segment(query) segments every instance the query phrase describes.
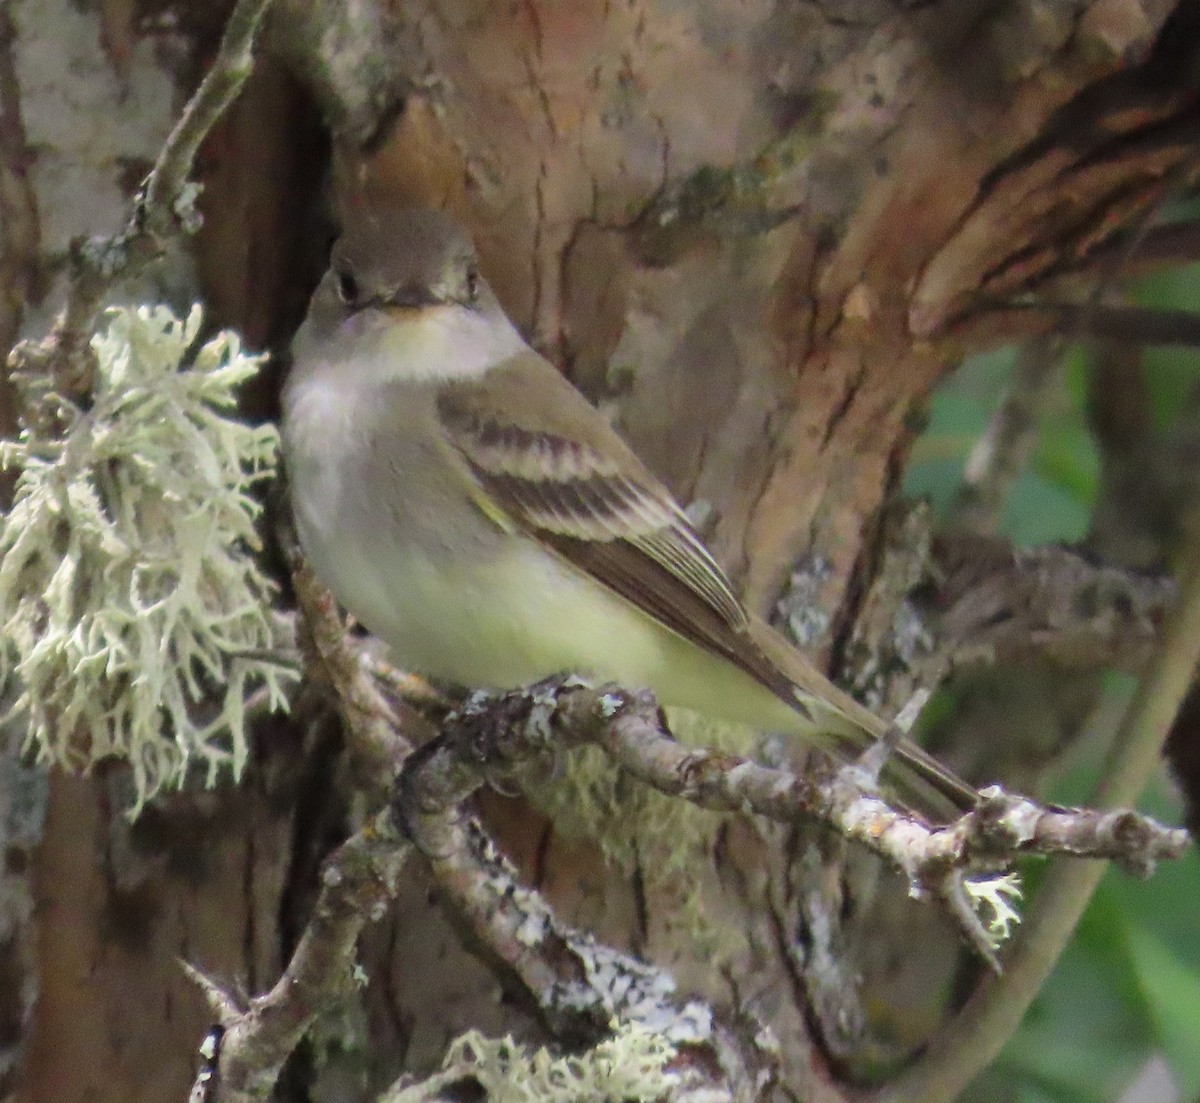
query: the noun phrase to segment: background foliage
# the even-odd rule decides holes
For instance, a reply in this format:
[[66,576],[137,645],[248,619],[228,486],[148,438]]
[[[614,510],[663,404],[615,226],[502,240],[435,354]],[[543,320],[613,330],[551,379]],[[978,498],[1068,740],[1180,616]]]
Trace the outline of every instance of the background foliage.
[[[1110,868],[1067,951],[1002,1056],[972,1090],[972,1099],[1004,1099],[1030,1103],[1089,1103],[1162,1097],[1145,1094],[1133,1083],[1151,1060],[1164,1059],[1180,1100],[1200,1095],[1200,941],[1196,936],[1197,903],[1200,899],[1200,858],[1194,850],[1185,860],[1162,867],[1145,883]],[[1062,381],[1041,408],[1034,449],[1001,514],[998,531],[1022,546],[1086,541],[1101,490],[1101,455],[1088,421],[1087,405],[1095,351],[1077,343],[1066,350]],[[905,480],[905,492],[931,500],[942,524],[949,524],[969,452],[1012,387],[1017,348],[1008,346],[967,360],[939,389],[931,401],[927,426],[914,447]],[[1140,352],[1156,435],[1187,432],[1197,401],[1196,353],[1188,348],[1149,348]],[[1193,309],[1200,294],[1200,265],[1160,270],[1131,288],[1130,301],[1157,309]],[[1098,768],[1094,739],[1051,768],[1045,797],[1067,803],[1083,800]],[[1176,822],[1182,817],[1180,802],[1166,768],[1143,802],[1142,809]],[[1133,679],[1111,673],[1103,678],[1103,693],[1109,702],[1128,699]],[[1040,869],[1026,870],[1028,890],[1035,891]]]

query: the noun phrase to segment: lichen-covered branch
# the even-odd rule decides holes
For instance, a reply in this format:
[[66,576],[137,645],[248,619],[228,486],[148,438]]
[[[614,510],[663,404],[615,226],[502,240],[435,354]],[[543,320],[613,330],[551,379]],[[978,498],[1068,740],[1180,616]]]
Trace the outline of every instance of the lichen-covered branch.
[[990,959],[996,938],[983,928],[966,898],[965,874],[1004,868],[1020,855],[1065,853],[1114,859],[1143,872],[1159,858],[1180,856],[1190,837],[1130,811],[1112,816],[1047,808],[994,787],[981,793],[980,807],[940,830],[890,807],[877,793],[878,752],[824,777],[768,767],[747,758],[681,745],[662,727],[654,699],[609,688],[601,691],[567,682],[489,698],[480,696],[448,721],[439,740],[422,749],[405,767],[398,807],[423,849],[434,855],[462,850],[455,837],[462,828],[443,814],[487,778],[502,778],[530,757],[579,741],[597,744],[630,774],[662,791],[713,809],[756,813],[784,823],[803,817],[815,818],[884,858],[908,878],[914,891],[941,896],[949,905],[973,944]]
[[[593,1059],[575,1058],[572,1067],[593,1087],[607,1083],[616,1098],[734,1100],[754,1097],[776,1078],[776,1051],[765,1028],[757,1023],[743,1036],[717,1023],[711,1009],[701,1001],[677,996],[671,976],[616,952],[561,924],[538,894],[519,885],[513,869],[461,804],[494,773],[489,748],[473,747],[461,737],[440,738],[411,753],[386,702],[374,688],[362,656],[350,647],[331,599],[303,564],[294,575],[309,644],[310,668],[335,691],[355,753],[374,761],[406,759],[395,807],[401,823],[426,856],[439,886],[491,953],[505,963],[525,987],[557,1039],[594,1045]],[[221,1026],[216,1070],[205,1066],[193,1089],[193,1100],[250,1101],[268,1097],[284,1060],[318,1016],[345,994],[357,935],[392,895],[408,852],[388,808],[326,860],[317,905],[287,971],[270,992],[245,1004],[194,968],[191,974],[207,995]],[[461,1043],[446,1058],[452,1067],[477,1061],[471,1075],[484,1082],[491,1076],[527,1074],[554,1060],[543,1051],[523,1059],[514,1047],[494,1051],[476,1036],[474,1048]],[[434,1098],[445,1072],[420,1085],[398,1085],[388,1096],[398,1100]],[[502,773],[506,755],[499,753],[494,763]]]
[[919,689],[935,686],[949,671],[1034,661],[1053,663],[1068,671],[1111,669],[1139,672],[1154,653],[1178,591],[1174,578],[1100,563],[1078,551],[1058,545],[1019,549],[1003,538],[960,531],[933,535],[930,509],[919,503],[898,505],[886,513],[870,572],[840,664],[850,688],[878,713],[891,712]]
[[[397,889],[397,880],[408,856],[409,846],[395,830],[389,809],[378,813],[324,862],[316,905],[286,971],[268,993],[245,1003],[192,966],[191,975],[202,986],[223,1030],[215,1075],[198,1079],[193,1091],[193,1103],[199,1099],[241,1103],[268,1098],[284,1061],[320,1014],[334,1006],[347,993],[355,965],[355,944],[364,925],[379,918]],[[352,754],[360,776],[369,777],[380,792],[388,790],[398,767],[411,749],[388,702],[379,694],[358,653],[351,648],[333,600],[305,563],[296,563],[294,575],[310,677],[332,689],[345,722]]]
[[925,604],[933,616],[934,628],[951,666],[1010,663],[1038,657],[1074,670],[1112,668],[1138,672],[1152,655],[1161,639],[1163,625],[1178,596],[1178,586],[1171,576],[1136,572],[1098,562],[1075,550],[1056,546],[1016,549],[1006,540],[953,532],[933,539],[931,563],[935,577],[932,598]]
[[269,1098],[282,1065],[319,1015],[335,1006],[354,986],[356,938],[367,924],[379,918],[395,891],[410,850],[392,828],[388,812],[379,814],[325,860],[316,905],[288,967],[268,993],[245,1002],[192,967],[188,970],[201,986],[223,1029],[216,1075],[194,1088],[193,1097],[230,1103],[249,1103]]
[[[678,994],[670,974],[618,952],[561,923],[538,893],[519,884],[514,870],[475,819],[461,813],[462,799],[530,752],[529,728],[520,726],[508,709],[522,710],[532,697],[512,694],[496,701],[498,716],[473,706],[450,721],[441,738],[417,751],[406,764],[395,805],[396,813],[427,860],[441,890],[481,941],[520,982],[556,1038],[570,1044],[596,1046],[629,1030],[648,1032],[666,1042],[671,1051],[661,1070],[667,1077],[665,1097],[673,1100],[754,1098],[764,1093],[778,1075],[776,1046],[768,1028],[758,1022],[741,1031],[722,1025],[706,1002]],[[414,1087],[396,1099],[425,1098]],[[503,746],[492,747],[491,735]]]
[[[1007,961],[1005,975],[978,989],[959,1015],[941,1030],[927,1054],[879,1096],[888,1103],[950,1103],[994,1058],[1017,1027],[1066,946],[1105,869],[1102,862],[1052,865],[1020,938]],[[1173,721],[1193,682],[1200,648],[1200,571],[1193,568],[1152,669],[1142,680],[1118,731],[1096,794],[1098,804],[1128,804],[1137,799],[1161,759],[1162,747]],[[1124,829],[1111,820],[1119,836]],[[1101,823],[1105,814],[1094,813]]]
[[[355,746],[404,764],[393,805],[339,850],[326,866],[318,905],[286,974],[269,994],[244,1006],[210,981],[203,982],[224,1028],[215,1098],[249,1100],[266,1096],[284,1059],[319,1012],[337,999],[350,967],[356,933],[390,896],[405,856],[394,823],[418,846],[448,901],[492,954],[519,980],[556,1038],[595,1046],[610,1037],[614,1023],[651,1031],[674,1047],[659,1070],[672,1078],[668,1096],[682,1099],[702,1089],[720,1098],[738,1098],[776,1077],[774,1049],[760,1028],[743,1038],[718,1023],[708,1005],[676,996],[671,978],[562,925],[537,893],[519,885],[515,872],[463,804],[484,784],[503,779],[530,760],[576,742],[594,742],[630,774],[668,794],[711,808],[757,813],[784,822],[814,816],[882,856],[907,875],[914,890],[943,900],[978,950],[992,960],[995,937],[976,916],[978,907],[992,908],[992,928],[1005,927],[1012,915],[1005,880],[969,881],[967,872],[995,870],[1022,854],[1060,853],[1113,859],[1141,873],[1186,848],[1189,836],[1131,812],[1100,813],[1046,808],[994,788],[982,792],[978,808],[940,831],[890,808],[874,790],[887,745],[823,778],[768,767],[742,757],[682,746],[662,727],[653,698],[562,681],[497,696],[477,695],[444,722],[441,735],[410,753],[364,664],[348,645],[334,605],[302,567],[296,585],[312,642],[312,661],[337,694]],[[393,1092],[396,1099],[424,1098],[421,1085],[402,1085]]]

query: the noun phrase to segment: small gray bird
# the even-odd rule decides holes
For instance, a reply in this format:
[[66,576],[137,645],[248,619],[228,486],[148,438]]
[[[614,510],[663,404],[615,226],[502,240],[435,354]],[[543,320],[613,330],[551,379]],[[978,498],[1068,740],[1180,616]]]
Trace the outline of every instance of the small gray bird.
[[[472,687],[518,687],[566,671],[652,690],[663,703],[771,731],[793,733],[846,758],[873,744],[886,726],[811,667],[777,632],[748,612],[672,497],[581,394],[524,341],[481,276],[472,242],[449,216],[436,210],[408,210],[371,213],[346,226],[294,341],[294,363],[283,396],[283,441],[300,544],[318,574],[359,621],[388,644],[399,664],[428,676]],[[907,804],[941,821],[974,804],[976,792],[914,745],[904,741],[889,764],[886,779]]]

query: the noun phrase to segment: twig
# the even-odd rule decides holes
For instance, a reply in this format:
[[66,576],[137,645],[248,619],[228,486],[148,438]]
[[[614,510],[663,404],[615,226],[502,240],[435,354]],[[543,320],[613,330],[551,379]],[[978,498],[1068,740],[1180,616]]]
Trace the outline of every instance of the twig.
[[[1103,862],[1089,861],[1070,864],[1055,862],[1047,872],[1044,885],[1028,915],[1001,977],[982,984],[960,1014],[939,1032],[926,1055],[878,1095],[879,1103],[950,1103],[999,1052],[1015,1030],[1066,945],[1106,868]],[[1159,762],[1163,741],[1192,681],[1200,648],[1200,569],[1194,569],[1184,587],[1180,606],[1168,628],[1158,660],[1140,684],[1117,735],[1095,799],[1098,804],[1129,804],[1137,799]]]
[[253,49],[259,27],[271,0],[239,0],[228,19],[216,57],[200,85],[183,110],[144,184],[140,203],[135,209],[130,229],[139,230],[159,240],[175,232],[178,225],[194,229],[193,191],[187,180],[201,143],[238,94],[252,72],[254,60]]
[[357,938],[363,927],[379,918],[394,893],[409,850],[391,825],[390,813],[383,812],[334,852],[323,865],[320,890],[312,916],[284,973],[269,992],[243,1006],[237,998],[191,967],[188,972],[200,983],[223,1030],[216,1077],[209,1068],[200,1070],[208,1078],[192,1090],[225,1103],[251,1103],[269,1098],[282,1065],[318,1016],[336,1005],[352,989]]
[[228,20],[219,49],[206,76],[187,104],[135,199],[128,223],[120,233],[110,238],[96,238],[77,244],[73,250],[73,268],[65,307],[48,338],[37,342],[25,341],[10,352],[9,364],[18,380],[34,388],[50,383],[62,393],[80,395],[89,391],[93,372],[89,342],[101,301],[116,279],[132,277],[162,255],[168,241],[181,230],[192,232],[199,226],[194,204],[198,189],[187,181],[199,146],[224,111],[235,98],[252,70],[254,39],[271,0],[238,0]]
[[1038,418],[1046,399],[1053,393],[1063,352],[1062,339],[1040,336],[1028,342],[1020,349],[1009,393],[969,455],[964,472],[962,486],[952,507],[955,524],[973,532],[990,533],[997,527],[999,516],[1029,458],[1037,438]]

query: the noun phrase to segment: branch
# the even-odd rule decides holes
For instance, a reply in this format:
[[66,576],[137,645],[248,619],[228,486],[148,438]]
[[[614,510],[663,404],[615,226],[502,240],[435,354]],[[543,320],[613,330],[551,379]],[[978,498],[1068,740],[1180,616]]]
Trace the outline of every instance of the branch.
[[[302,568],[295,583],[311,638],[311,665],[336,689],[355,746],[394,762],[407,753],[392,807],[335,853],[325,867],[318,904],[289,968],[271,992],[245,1007],[212,981],[202,981],[224,1030],[216,1077],[207,1065],[196,1082],[196,1097],[243,1101],[266,1098],[284,1061],[314,1020],[344,994],[358,933],[393,893],[406,853],[392,825],[397,822],[425,855],[438,885],[484,945],[521,982],[557,1039],[595,1045],[619,1022],[651,1027],[701,1060],[673,1061],[669,1069],[680,1078],[679,1099],[705,1092],[730,1100],[778,1076],[775,1053],[760,1027],[740,1035],[720,1025],[708,1005],[676,996],[672,979],[561,924],[538,894],[519,885],[514,872],[476,821],[461,812],[461,806],[481,785],[505,779],[532,758],[573,743],[594,742],[631,774],[663,791],[715,809],[758,813],[783,822],[813,816],[884,857],[906,875],[915,891],[944,901],[978,951],[993,961],[993,939],[977,917],[968,872],[995,869],[1022,854],[1064,853],[1112,858],[1141,873],[1187,847],[1188,836],[1130,812],[1096,813],[1045,808],[995,788],[983,792],[977,809],[940,831],[890,809],[875,792],[889,743],[883,740],[862,759],[823,779],[763,766],[742,757],[682,747],[660,725],[658,708],[649,696],[597,691],[575,683],[551,684],[497,696],[477,695],[444,722],[440,736],[409,754],[359,655],[350,649],[331,600]],[[1003,882],[988,882],[997,920],[1004,917]]]
[[206,1065],[193,1088],[192,1100],[217,1098],[225,1103],[248,1103],[269,1099],[283,1064],[319,1015],[335,1007],[353,989],[357,937],[364,927],[380,917],[395,891],[410,850],[391,826],[390,814],[384,811],[342,845],[323,864],[320,890],[313,914],[283,975],[268,993],[244,1003],[193,967],[187,967],[190,976],[202,987],[223,1031],[215,1076]]
[[[385,809],[348,840],[324,862],[316,905],[287,969],[271,991],[244,1004],[193,966],[188,973],[203,988],[222,1030],[214,1075],[207,1062],[193,1087],[193,1103],[214,1099],[240,1103],[268,1098],[284,1062],[319,1015],[337,1005],[350,989],[358,935],[366,924],[378,918],[394,893],[410,849],[395,829],[390,812]],[[386,792],[412,746],[398,729],[395,713],[377,689],[360,653],[351,648],[333,600],[305,563],[296,564],[294,576],[310,678],[330,686],[338,699],[353,761],[368,791]]]
[[[938,896],[949,905],[966,937],[990,961],[994,942],[965,898],[967,873],[1000,869],[1022,855],[1063,853],[1116,859],[1131,868],[1146,872],[1159,858],[1179,856],[1188,847],[1189,835],[1128,811],[1112,815],[1047,808],[994,787],[982,793],[979,807],[944,829],[933,829],[916,818],[893,809],[877,795],[876,781],[885,756],[885,743],[826,778],[768,767],[735,755],[682,746],[661,725],[654,699],[613,689],[595,690],[569,681],[491,697],[476,695],[469,707],[449,719],[440,738],[417,753],[404,768],[397,809],[422,850],[436,856],[462,848],[442,810],[457,803],[484,779],[501,780],[530,758],[573,743],[594,743],[630,774],[662,791],[714,810],[757,813],[786,824],[804,816],[821,821],[885,859],[907,877],[915,893]],[[419,791],[411,789],[418,768],[423,779]]]
[[[926,1055],[879,1095],[880,1103],[950,1103],[992,1061],[1015,1030],[1064,949],[1106,868],[1103,863],[1093,861],[1069,865],[1053,864],[1009,958],[1004,976],[979,987],[957,1018],[940,1031]],[[1136,800],[1159,763],[1163,742],[1192,682],[1200,649],[1200,569],[1194,569],[1183,589],[1181,604],[1168,628],[1158,659],[1141,683],[1121,725],[1096,795],[1097,804],[1129,804]]]
[[1112,272],[1114,277],[1121,280],[1141,277],[1160,270],[1165,266],[1188,265],[1200,262],[1200,221],[1185,220],[1165,223],[1142,230],[1134,229],[1120,232],[1082,257],[1061,280],[1075,281],[1097,270]]
[[163,255],[167,243],[178,231],[194,232],[200,221],[194,205],[199,188],[187,180],[200,144],[241,89],[252,69],[254,39],[271,0],[237,0],[211,68],[185,107],[136,197],[126,228],[111,238],[95,238],[73,245],[73,268],[65,307],[47,338],[38,342],[24,341],[10,352],[8,364],[18,382],[34,396],[48,386],[70,396],[88,393],[94,369],[89,342],[103,297],[117,279],[132,277]]
[[934,648],[945,655],[945,666],[1009,663],[1035,658],[1048,659],[1068,669],[1113,668],[1139,672],[1153,654],[1179,589],[1170,576],[1146,574],[1098,563],[1071,549],[1053,546],[1020,549],[999,538],[954,533],[933,538],[931,571],[936,579],[931,596],[917,603],[938,642]]
[[[680,1051],[667,1067],[678,1081],[668,1098],[730,1100],[759,1097],[779,1076],[777,1046],[764,1023],[750,1022],[739,1032],[722,1025],[706,1002],[679,995],[669,974],[610,948],[560,922],[538,893],[519,884],[515,871],[475,819],[461,814],[460,806],[475,790],[556,742],[541,722],[556,716],[559,697],[538,691],[491,698],[481,696],[449,719],[440,737],[413,754],[404,767],[394,806],[395,814],[427,859],[438,886],[483,944],[520,982],[554,1035],[571,1046],[595,1045],[621,1023],[650,1029]],[[592,691],[564,690],[563,702],[578,700],[572,694]],[[418,1089],[402,1098],[426,1098]]]
[[888,714],[922,688],[934,687],[950,670],[1048,660],[1067,670],[1117,669],[1140,672],[1153,655],[1178,592],[1174,578],[1105,565],[1069,548],[1054,546],[1020,549],[1001,537],[958,532],[934,536],[932,511],[923,503],[897,503],[888,509],[873,547],[870,581],[860,600],[840,666],[853,691],[878,713]]
[[1200,345],[1200,312],[1107,304],[1034,302],[1030,303],[1003,303],[985,306],[949,325],[946,336],[952,341],[975,349],[1027,339],[1052,336],[1074,340],[1099,339],[1119,343],[1193,348]]

